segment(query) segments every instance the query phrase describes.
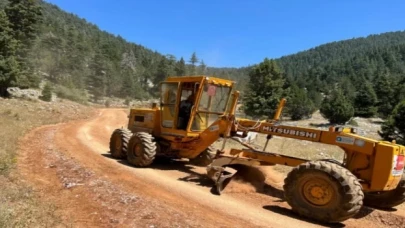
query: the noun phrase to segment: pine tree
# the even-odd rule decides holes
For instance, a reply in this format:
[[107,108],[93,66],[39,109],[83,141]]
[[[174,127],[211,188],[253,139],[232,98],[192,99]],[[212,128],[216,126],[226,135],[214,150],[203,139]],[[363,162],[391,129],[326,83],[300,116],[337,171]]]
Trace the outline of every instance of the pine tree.
[[42,18],[41,8],[40,7],[37,0],[9,0],[9,3],[5,9],[5,11],[11,23],[11,27],[13,31],[14,38],[19,41],[23,48],[29,48],[32,42],[35,38],[38,30],[38,24],[41,22]]
[[170,54],[166,55],[168,66],[168,73],[167,71],[168,76],[173,76],[177,73],[175,72],[176,64],[176,57],[173,55]]
[[201,75],[205,75],[207,70],[207,66],[203,60],[201,60],[199,68],[200,68],[200,73]]
[[127,99],[142,99],[144,96],[145,98],[146,91],[142,88],[140,83],[135,80],[137,79],[136,75],[130,74],[124,74],[121,86],[121,90],[120,97]]
[[299,120],[310,117],[313,112],[315,111],[315,107],[312,101],[308,98],[307,93],[304,89],[299,88],[295,85],[291,86],[290,94],[290,98],[286,106],[287,111],[291,117],[292,120]]
[[157,86],[160,82],[164,81],[169,74],[170,69],[169,62],[164,56],[160,61],[158,65],[156,75],[154,79],[154,84]]
[[6,6],[5,11],[8,18],[10,22],[10,26],[13,32],[12,33],[15,40],[17,40],[17,49],[16,58],[20,66],[19,80],[16,84],[20,87],[37,87],[40,80],[38,76],[34,72],[34,67],[30,61],[29,52],[36,37],[38,30],[38,26],[42,20],[42,16],[41,9],[39,5],[37,0],[9,0],[9,4]]
[[40,98],[41,100],[48,101],[48,102],[52,100],[52,90],[53,92],[51,85],[48,83],[46,83],[44,87],[42,92],[42,96]]
[[[354,106],[354,101],[356,97],[356,88],[353,84],[349,77],[343,77],[338,84],[338,86],[342,91],[348,101],[350,101]],[[365,80],[363,77],[362,80]]]
[[191,64],[191,69],[190,71],[192,75],[195,75],[196,73],[196,63],[200,60],[197,57],[197,56],[195,52],[193,52],[191,57],[189,61]]
[[[376,95],[378,98],[377,104],[378,112],[381,116],[381,117],[385,118],[389,116],[393,110],[395,106],[395,98],[394,84],[392,83],[393,79],[388,76],[389,72],[384,72],[386,73],[381,73],[377,75],[376,79],[374,81],[374,88]],[[399,91],[401,90],[396,90]]]
[[94,57],[90,65],[91,73],[88,78],[88,88],[90,92],[93,96],[93,101],[96,102],[102,97],[106,95],[106,91],[107,87],[106,85],[107,79],[107,73],[105,67],[105,62],[103,54],[98,51]]
[[325,118],[328,119],[331,124],[343,124],[352,118],[354,114],[354,109],[350,102],[345,98],[342,91],[338,89],[336,89],[327,97],[323,100],[320,111],[321,115]]
[[250,71],[249,76],[249,81],[247,90],[243,99],[244,101],[244,110],[247,115],[254,117],[262,117],[273,118],[275,112],[278,104],[283,95],[283,88],[285,81],[275,61],[266,58],[263,62],[256,66]]
[[[400,101],[405,100],[405,78],[398,82],[396,86],[394,86],[394,91],[396,91],[393,96],[393,99],[391,100],[391,104],[398,104]],[[394,107],[395,107],[395,105],[391,105]]]
[[184,59],[181,57],[182,58],[178,61],[177,62],[175,67],[175,71],[177,76],[185,76],[186,74],[186,67]]
[[17,61],[15,55],[16,54],[17,42],[12,36],[12,29],[10,28],[10,24],[6,15],[4,11],[0,11],[0,96],[7,96],[7,87],[14,86],[18,85],[20,73],[20,66]]
[[377,103],[377,97],[376,93],[375,93],[371,83],[365,80],[359,86],[354,102],[355,111],[354,115],[369,118],[367,117],[372,117],[377,114],[377,109],[375,106]]
[[405,144],[405,100],[404,100],[398,104],[384,123],[381,128],[381,131],[379,132],[380,136],[386,140],[395,140],[400,144]]
[[315,109],[319,109],[321,106],[323,98],[322,94],[320,93],[315,90],[308,90],[307,94],[309,99],[313,102]]

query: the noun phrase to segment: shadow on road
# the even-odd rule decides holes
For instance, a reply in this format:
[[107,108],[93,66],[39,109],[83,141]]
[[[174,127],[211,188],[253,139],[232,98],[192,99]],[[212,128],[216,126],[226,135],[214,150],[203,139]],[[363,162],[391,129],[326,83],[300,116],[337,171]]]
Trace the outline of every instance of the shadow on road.
[[[211,188],[211,193],[217,195],[218,195],[215,189],[214,183],[209,177],[204,174],[201,174],[193,170],[195,167],[187,162],[188,161],[163,158],[158,157],[151,166],[146,167],[147,169],[170,170],[174,170],[182,172],[188,175],[184,177],[178,178],[179,181],[182,181],[196,184],[204,187]],[[296,219],[326,227],[345,227],[345,225],[341,223],[333,224],[323,224],[313,220],[302,217],[297,214],[290,209],[285,208],[277,205],[266,205],[262,207],[265,208],[264,209]],[[264,184],[262,188],[257,189],[256,193],[262,194],[273,197],[279,199],[274,201],[274,203],[280,203],[285,202],[284,191],[268,184]],[[364,207],[352,219],[360,219],[368,215],[374,211],[374,208]],[[125,159],[114,159],[108,152],[105,154],[101,154],[105,157],[116,160],[119,163],[131,167],[136,168],[132,165]]]
[[320,223],[316,221],[302,217],[292,211],[292,210],[275,205],[269,205],[267,206],[263,206],[264,209],[271,211],[275,213],[290,217],[291,218],[304,221],[318,225],[325,227],[337,227],[335,228],[341,227],[345,227],[345,225],[341,223],[330,224]]
[[[214,184],[212,180],[207,176],[194,171],[194,167],[186,161],[172,159],[160,157],[156,158],[152,164],[146,168],[152,169],[165,170],[174,170],[182,172],[188,175],[177,179],[181,181],[194,183],[200,186],[207,187],[213,187]],[[105,154],[101,154],[104,156],[115,160],[119,163],[134,168],[134,166],[130,164],[127,160],[123,159],[116,159],[112,157],[109,153]]]

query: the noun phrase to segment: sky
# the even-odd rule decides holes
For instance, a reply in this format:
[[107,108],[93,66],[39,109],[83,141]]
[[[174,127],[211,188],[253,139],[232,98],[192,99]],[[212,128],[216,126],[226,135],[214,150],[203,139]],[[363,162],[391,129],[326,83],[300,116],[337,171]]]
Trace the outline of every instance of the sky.
[[378,1],[374,0],[277,0],[169,0],[45,0],[96,25],[103,30],[122,37],[128,41],[136,43],[163,54],[172,54],[178,58],[183,57],[187,62],[193,52],[209,66],[218,67],[241,67],[259,63],[265,58],[276,58],[306,50],[325,43],[393,31],[405,30],[405,0]]

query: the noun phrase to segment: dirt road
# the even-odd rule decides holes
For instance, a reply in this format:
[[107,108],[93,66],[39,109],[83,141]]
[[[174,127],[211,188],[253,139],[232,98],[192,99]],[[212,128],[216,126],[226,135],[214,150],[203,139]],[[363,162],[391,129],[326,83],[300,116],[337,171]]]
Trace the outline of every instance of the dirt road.
[[[159,162],[148,168],[134,168],[123,161],[112,159],[108,153],[109,137],[114,129],[126,125],[127,117],[125,110],[103,109],[92,119],[39,128],[26,135],[21,142],[18,167],[22,176],[44,200],[52,202],[57,206],[56,212],[62,216],[61,226],[84,227],[302,227],[323,227],[324,225],[305,220],[296,216],[283,200],[281,188],[282,176],[276,173],[267,172],[266,184],[260,193],[247,185],[237,185],[224,195],[218,196],[211,193],[212,182],[206,178],[204,169],[191,166],[183,161]],[[372,210],[365,207],[357,217],[336,225],[343,227],[402,227],[405,222],[404,210],[401,206],[398,211],[389,212]]]

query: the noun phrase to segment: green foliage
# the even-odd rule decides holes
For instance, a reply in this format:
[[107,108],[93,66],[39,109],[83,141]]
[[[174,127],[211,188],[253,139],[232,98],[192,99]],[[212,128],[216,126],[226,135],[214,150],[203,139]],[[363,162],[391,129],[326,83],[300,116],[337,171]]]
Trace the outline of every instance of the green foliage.
[[159,63],[158,66],[157,71],[154,82],[156,84],[154,85],[158,85],[161,82],[165,80],[169,74],[170,69],[169,60],[165,58],[162,58]]
[[403,145],[405,145],[405,100],[403,100],[397,105],[391,114],[381,127],[381,131],[379,132],[380,136],[386,140],[396,140],[398,144],[399,143]]
[[373,117],[377,112],[377,107],[374,106],[377,104],[377,96],[375,92],[371,83],[366,80],[364,82],[359,84],[358,90],[356,96],[354,100],[355,114],[357,116],[369,118],[367,117]]
[[[337,84],[337,85],[342,91],[346,98],[354,105],[356,104],[354,104],[357,94],[357,88],[353,84],[352,80],[350,78],[344,77],[346,78],[342,78]],[[365,80],[364,77],[363,80]]]
[[2,9],[0,12],[0,96],[4,96],[7,94],[6,89],[10,86],[16,86],[20,72],[20,67],[16,59],[17,40],[12,35],[13,31],[12,31],[10,23],[8,20],[7,16]]
[[384,72],[386,73],[379,73],[376,77],[374,81],[374,88],[376,95],[378,98],[377,105],[378,113],[384,118],[388,117],[389,115],[393,110],[396,104],[395,93],[394,79],[389,76],[389,72]]
[[249,81],[247,91],[244,97],[243,96],[245,106],[244,110],[245,114],[255,117],[263,117],[272,118],[276,110],[278,104],[280,100],[283,96],[284,91],[283,88],[285,81],[275,61],[266,58],[262,63],[252,69],[249,75]]
[[11,23],[11,27],[13,31],[14,38],[18,40],[20,44],[18,48],[29,48],[32,43],[36,37],[38,29],[38,25],[42,18],[41,9],[38,4],[38,0],[9,0],[9,4],[6,6],[5,11]]
[[205,75],[207,71],[207,66],[203,60],[201,60],[199,68],[199,74],[201,75]]
[[290,116],[292,120],[300,120],[305,118],[309,118],[316,109],[315,106],[312,101],[308,97],[306,90],[299,88],[295,85],[294,84],[291,88],[290,94],[290,98],[287,102],[286,109],[287,107],[287,111]]
[[38,70],[45,73],[45,78],[54,83],[81,90],[87,89],[94,102],[105,96],[112,96],[122,98],[130,97],[134,99],[141,99],[157,95],[156,84],[169,75],[186,75],[188,66],[182,57],[178,62],[173,55],[163,55],[139,45],[125,41],[122,37],[110,34],[101,30],[96,26],[72,14],[65,13],[56,6],[45,2],[41,2],[43,21],[40,28],[40,34],[35,43],[33,52],[32,61]]
[[[379,100],[377,104],[379,114],[383,117],[389,115],[394,107],[401,99],[405,99],[405,76],[405,31],[398,31],[369,36],[364,38],[359,38],[325,44],[305,51],[283,57],[275,60],[280,67],[281,71],[285,75],[289,82],[295,83],[298,87],[307,89],[308,95],[317,108],[319,107],[320,93],[328,93],[337,86],[343,90],[346,98],[354,105],[354,101],[357,93],[358,87],[366,80],[373,82],[375,92]],[[241,84],[243,78],[247,78],[248,71],[255,66],[249,66],[241,68],[208,68],[208,72],[214,74],[226,77],[236,80]],[[376,88],[376,80],[385,74],[388,78],[388,84],[381,84],[381,88]]]
[[49,84],[51,83],[46,83],[44,87],[42,92],[42,96],[40,98],[41,100],[48,101],[48,102],[52,100],[52,94],[53,90],[51,85]]
[[315,90],[309,90],[307,93],[308,98],[312,101],[315,109],[319,109],[321,106],[323,99],[323,97],[321,93]]
[[196,70],[196,64],[199,60],[195,52],[193,52],[191,57],[190,58],[189,62],[191,63],[190,69],[190,73],[191,75],[195,75],[197,73]]
[[10,27],[12,30],[12,36],[17,42],[17,48],[15,57],[19,64],[20,71],[19,72],[18,79],[15,86],[22,87],[37,87],[40,81],[39,77],[35,74],[31,60],[30,51],[39,31],[39,26],[42,21],[41,7],[39,5],[39,1],[35,0],[9,0],[8,4],[4,9],[10,23]]
[[54,91],[58,97],[66,99],[77,102],[83,104],[87,104],[88,100],[88,96],[86,92],[82,90],[75,88],[69,88],[61,85],[57,85],[54,89]]
[[[7,86],[35,87],[41,78],[35,72],[43,72],[41,76],[56,85],[62,85],[70,90],[84,91],[86,88],[95,100],[106,95],[123,98],[130,97],[139,99],[157,95],[156,84],[169,75],[188,75],[203,74],[226,78],[237,81],[236,89],[240,90],[242,98],[252,96],[253,91],[249,88],[250,72],[260,64],[238,68],[215,68],[207,66],[194,52],[186,62],[182,57],[178,60],[172,55],[163,55],[137,44],[127,42],[121,37],[102,31],[96,26],[72,14],[66,13],[54,5],[38,0],[14,0],[1,2],[0,7],[4,6],[5,14],[0,12],[0,95],[4,96]],[[382,117],[388,116],[399,100],[405,98],[405,31],[401,31],[369,36],[365,38],[353,39],[323,45],[301,52],[274,60],[285,80],[281,87],[284,92],[293,84],[306,89],[308,97],[316,108],[320,108],[322,101],[322,93],[327,94],[337,86],[343,90],[346,97],[356,108],[356,114],[371,113],[372,105],[366,105],[367,110],[363,110],[365,104],[357,93],[358,87],[366,80],[373,82],[373,88],[378,98],[377,106],[378,112]],[[257,100],[248,102],[254,103],[267,111],[257,111],[253,108],[253,114],[269,116],[273,101],[266,101],[267,94],[258,94],[253,96]]]
[[351,118],[348,122],[349,125],[355,126],[359,126],[358,122],[356,120],[352,119]]
[[93,101],[96,102],[101,98],[106,95],[107,85],[107,72],[105,58],[102,54],[103,53],[98,52],[95,56],[92,63],[89,68],[91,69],[91,73],[88,78],[88,89],[93,96]]
[[0,96],[7,96],[6,88],[12,86],[23,87],[35,87],[38,85],[39,79],[34,73],[28,57],[28,54],[37,33],[37,27],[40,21],[41,16],[41,12],[36,1],[32,0],[9,0],[4,9],[0,10]]
[[176,63],[175,68],[175,72],[177,76],[185,76],[187,74],[186,65],[184,59],[181,57],[179,61]]
[[354,113],[354,109],[350,102],[346,99],[341,90],[337,89],[331,93],[331,95],[326,97],[323,101],[320,110],[321,115],[325,118],[328,119],[331,124],[344,124],[353,117]]
[[0,13],[0,54],[2,57],[13,56],[16,54],[17,45],[17,41],[13,35],[13,31],[11,28],[11,24],[9,21],[7,16],[3,10],[1,10]]

